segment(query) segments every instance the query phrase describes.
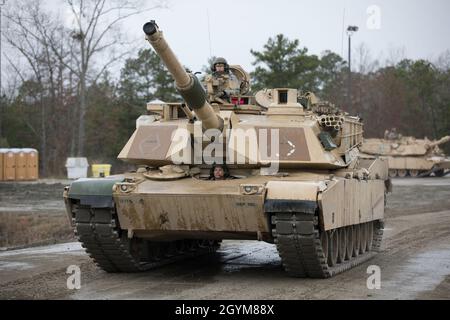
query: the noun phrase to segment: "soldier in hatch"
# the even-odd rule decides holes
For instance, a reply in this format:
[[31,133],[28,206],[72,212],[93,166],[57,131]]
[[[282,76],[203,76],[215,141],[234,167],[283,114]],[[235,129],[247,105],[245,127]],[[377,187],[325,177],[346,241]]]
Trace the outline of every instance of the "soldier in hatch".
[[228,167],[224,164],[213,164],[213,165],[210,170],[210,173],[209,180],[223,180],[234,179],[236,178],[230,175]]
[[[397,130],[396,128],[392,128],[387,134],[387,139],[389,140],[393,140],[400,139],[401,137],[401,136],[398,132],[397,134]],[[386,137],[386,133],[385,131],[385,135]]]
[[208,99],[210,102],[214,102],[222,104],[230,103],[230,96],[236,96],[240,94],[240,82],[235,75],[231,72],[228,64],[226,59],[219,57],[214,60],[211,66],[212,74],[207,75],[204,80],[204,84],[206,88],[208,96]]

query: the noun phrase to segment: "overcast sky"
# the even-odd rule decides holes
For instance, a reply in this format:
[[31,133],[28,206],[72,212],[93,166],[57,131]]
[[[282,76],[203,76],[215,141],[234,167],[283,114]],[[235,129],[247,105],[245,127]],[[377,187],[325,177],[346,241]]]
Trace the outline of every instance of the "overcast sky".
[[[250,49],[260,50],[269,38],[281,32],[291,39],[299,39],[302,46],[306,46],[311,53],[318,54],[328,49],[347,57],[347,38],[345,32],[343,41],[343,26],[356,25],[361,29],[353,36],[353,49],[364,42],[370,50],[374,58],[388,59],[390,52],[400,50],[409,58],[423,58],[434,60],[445,51],[450,49],[450,1],[446,0],[332,0],[190,0],[170,0],[168,9],[152,11],[130,20],[124,25],[128,34],[139,34],[145,21],[155,19],[164,32],[167,39],[183,63],[197,71],[205,64],[210,54],[225,57],[233,64],[240,64],[252,70]],[[212,36],[210,42],[208,28]]]
[[[168,8],[155,10],[132,17],[123,23],[123,29],[130,38],[137,39],[136,45],[146,49],[149,45],[144,39],[142,28],[143,24],[152,19],[156,20],[167,39],[183,64],[195,71],[199,71],[211,55],[226,57],[231,64],[240,64],[248,71],[253,71],[251,49],[261,50],[269,38],[281,33],[292,39],[300,39],[300,46],[306,46],[310,52],[319,55],[325,50],[330,50],[347,57],[347,36],[343,31],[349,25],[359,25],[359,30],[352,38],[354,50],[364,42],[373,57],[382,60],[389,58],[392,52],[398,51],[403,52],[401,56],[414,59],[423,58],[434,61],[448,49],[450,54],[450,0],[248,0],[168,0]],[[68,13],[63,0],[44,0],[45,5],[61,13]],[[143,0],[148,7],[152,6],[152,0]],[[354,58],[357,65],[357,55],[354,51]],[[114,73],[121,66],[116,66]]]

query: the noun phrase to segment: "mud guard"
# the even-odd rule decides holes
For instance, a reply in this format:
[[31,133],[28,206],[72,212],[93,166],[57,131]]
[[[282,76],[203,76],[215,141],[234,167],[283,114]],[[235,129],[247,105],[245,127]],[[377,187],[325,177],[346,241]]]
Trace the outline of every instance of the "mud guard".
[[264,209],[266,213],[287,212],[298,212],[314,214],[318,208],[317,195],[322,186],[320,182],[285,181],[280,182],[278,181],[271,181],[267,183],[267,194]]
[[124,181],[124,176],[112,176],[105,178],[85,178],[76,180],[71,185],[68,194],[68,199],[77,200],[82,205],[86,205],[95,208],[109,208],[114,207],[112,193],[113,193],[112,189],[115,183]]
[[268,199],[264,205],[264,209],[266,213],[277,213],[281,212],[298,213],[298,212],[314,214],[317,210],[318,206],[316,201],[304,200],[292,200],[272,199]]

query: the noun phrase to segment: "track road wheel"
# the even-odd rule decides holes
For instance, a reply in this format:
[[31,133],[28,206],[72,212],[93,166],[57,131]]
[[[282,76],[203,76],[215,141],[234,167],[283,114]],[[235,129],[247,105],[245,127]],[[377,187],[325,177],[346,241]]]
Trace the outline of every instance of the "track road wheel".
[[367,223],[367,251],[371,251],[372,250],[374,233],[373,225],[373,221]]
[[345,226],[347,238],[346,258],[346,260],[350,260],[352,258],[353,254],[353,248],[355,235],[354,234],[354,230],[352,226],[347,226],[346,228]]
[[325,231],[321,231],[320,236],[320,240],[324,255],[325,260],[328,261],[329,243],[328,234],[329,233]]
[[176,247],[174,242],[161,242],[160,244],[164,253],[164,257],[168,258],[173,257],[176,253]]
[[420,173],[419,170],[414,169],[410,169],[412,170],[409,170],[409,175],[412,177],[417,177],[419,174]]
[[196,251],[199,247],[199,240],[193,239],[191,239],[186,241],[186,248],[187,250],[192,252]]
[[339,228],[338,231],[339,246],[338,251],[338,255],[337,262],[340,263],[344,262],[346,258],[347,248],[347,234],[345,226],[344,228]]
[[360,254],[364,254],[366,252],[367,242],[367,230],[366,225],[364,222],[363,224],[359,224],[360,230],[360,242],[361,240],[360,247]]
[[151,243],[149,242],[148,248],[151,261],[157,261],[161,260],[164,256],[164,251],[160,243]]
[[399,177],[403,178],[407,176],[407,170],[405,169],[398,169],[397,172]]
[[184,240],[177,240],[175,244],[176,245],[176,249],[177,253],[180,253],[181,254],[185,252],[186,248],[186,241]]
[[331,268],[337,264],[338,253],[339,247],[339,242],[338,231],[335,229],[327,232],[328,234],[328,264]]
[[396,169],[389,169],[389,177],[393,178],[397,176],[398,174],[398,173]]
[[443,177],[445,172],[444,169],[441,169],[434,172],[434,173],[436,177]]
[[361,241],[360,238],[361,234],[359,225],[353,225],[354,238],[353,245],[353,257],[357,257],[359,255],[360,249],[360,245]]

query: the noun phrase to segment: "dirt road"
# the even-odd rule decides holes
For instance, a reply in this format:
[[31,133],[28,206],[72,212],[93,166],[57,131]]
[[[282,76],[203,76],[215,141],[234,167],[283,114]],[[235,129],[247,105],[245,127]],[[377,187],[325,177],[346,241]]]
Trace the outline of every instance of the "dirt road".
[[[0,299],[31,298],[36,299],[406,299],[410,298],[429,299],[450,299],[450,178],[437,178],[394,180],[394,193],[389,195],[384,239],[381,253],[371,260],[360,266],[330,279],[297,279],[287,277],[284,273],[274,246],[257,241],[225,241],[217,254],[183,262],[141,274],[108,274],[97,268],[90,260],[78,243],[72,243],[10,251],[0,252]],[[78,265],[81,269],[81,290],[68,290],[66,283],[67,279],[66,268],[70,265]],[[367,285],[367,269],[371,264],[381,268],[381,289],[368,290]]]

